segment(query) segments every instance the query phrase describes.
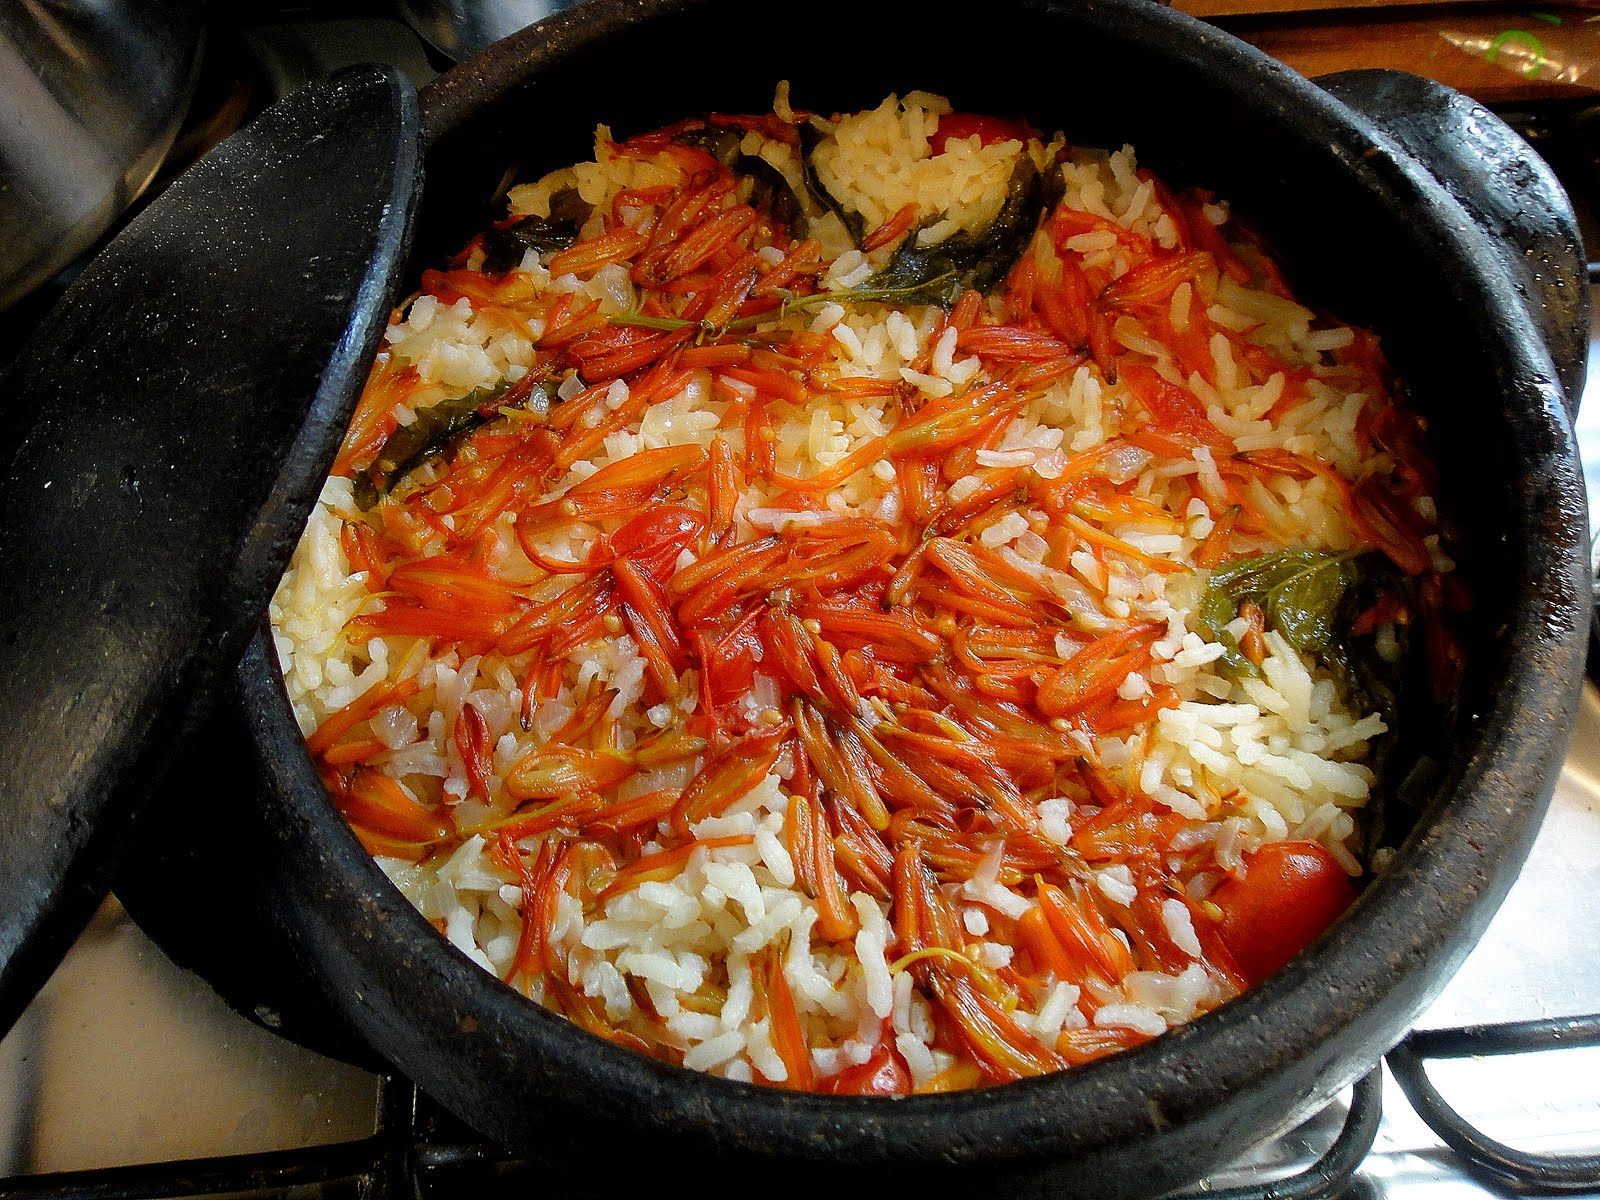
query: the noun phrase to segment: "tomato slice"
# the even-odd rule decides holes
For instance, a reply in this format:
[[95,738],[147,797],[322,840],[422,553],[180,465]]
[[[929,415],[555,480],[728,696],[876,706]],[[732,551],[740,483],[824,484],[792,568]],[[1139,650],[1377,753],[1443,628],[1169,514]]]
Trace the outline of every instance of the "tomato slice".
[[1244,878],[1228,878],[1208,897],[1223,913],[1219,931],[1223,941],[1250,984],[1257,984],[1285,965],[1319,935],[1350,905],[1357,893],[1356,885],[1327,849],[1312,841],[1286,841],[1266,844],[1247,858]]
[[953,112],[942,115],[929,145],[934,155],[944,153],[947,141],[965,139],[977,134],[981,145],[986,146],[1009,140],[1026,142],[1032,134],[1030,127],[1023,121],[970,113]]
[[898,1053],[888,1041],[882,1041],[866,1062],[848,1067],[820,1082],[819,1089],[827,1094],[874,1096],[901,1095],[910,1094],[912,1084],[909,1071]]

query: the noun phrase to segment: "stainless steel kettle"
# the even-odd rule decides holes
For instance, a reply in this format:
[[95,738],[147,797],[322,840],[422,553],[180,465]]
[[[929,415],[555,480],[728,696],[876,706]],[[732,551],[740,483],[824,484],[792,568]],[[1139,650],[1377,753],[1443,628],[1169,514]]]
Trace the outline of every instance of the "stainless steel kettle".
[[148,185],[179,130],[197,74],[203,29],[201,0],[9,0],[0,6],[0,311],[10,306],[91,246]]

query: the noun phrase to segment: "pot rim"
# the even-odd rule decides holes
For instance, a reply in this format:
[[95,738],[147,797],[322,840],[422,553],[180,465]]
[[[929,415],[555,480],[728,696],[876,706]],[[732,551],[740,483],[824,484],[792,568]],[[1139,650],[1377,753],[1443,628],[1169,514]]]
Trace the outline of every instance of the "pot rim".
[[[1461,336],[1497,345],[1508,419],[1528,447],[1526,520],[1537,533],[1509,551],[1519,572],[1509,624],[1501,634],[1506,660],[1517,664],[1483,712],[1464,714],[1457,740],[1470,754],[1385,871],[1324,937],[1266,983],[1152,1042],[1063,1073],[972,1091],[884,1100],[788,1092],[688,1071],[611,1045],[522,997],[447,944],[392,886],[320,791],[297,795],[311,822],[332,836],[319,861],[405,938],[366,940],[379,960],[423,949],[426,971],[476,1014],[492,1014],[493,1027],[536,1041],[543,1072],[564,1079],[597,1117],[628,1116],[662,1130],[754,1121],[771,1154],[856,1154],[874,1161],[995,1157],[994,1145],[952,1136],[952,1129],[1005,1130],[1004,1159],[1023,1160],[1077,1152],[1092,1144],[1062,1126],[1062,1112],[1085,1107],[1100,1113],[1099,1141],[1150,1137],[1174,1124],[1225,1126],[1231,1099],[1290,1065],[1316,1059],[1318,1103],[1365,1071],[1432,997],[1481,932],[1511,880],[1505,865],[1524,857],[1559,771],[1580,695],[1587,620],[1583,483],[1556,376],[1507,277],[1492,261],[1465,212],[1415,160],[1388,150],[1372,124],[1284,66],[1212,27],[1141,0],[1095,0],[1071,8],[1072,19],[1108,36],[1141,41],[1170,58],[1204,56],[1228,64],[1217,85],[1338,158],[1375,203],[1427,211],[1441,260],[1458,264],[1456,287],[1475,321]],[[707,7],[706,0],[591,0],[500,42],[442,76],[421,93],[430,143],[463,126],[480,107],[580,48],[634,24]],[[269,639],[258,639],[244,689],[259,743],[272,718],[293,728]],[[302,745],[299,758],[267,755],[274,786],[290,790],[316,779]],[[377,1047],[409,1071],[404,1041]],[[1357,1067],[1338,1060],[1337,1047],[1363,1047]],[[421,1077],[418,1082],[448,1101],[449,1083]],[[1364,1016],[1384,1013],[1386,1029],[1375,1038]],[[1444,977],[1419,987],[1418,967]],[[1068,9],[1023,1],[1025,8],[1066,13]]]

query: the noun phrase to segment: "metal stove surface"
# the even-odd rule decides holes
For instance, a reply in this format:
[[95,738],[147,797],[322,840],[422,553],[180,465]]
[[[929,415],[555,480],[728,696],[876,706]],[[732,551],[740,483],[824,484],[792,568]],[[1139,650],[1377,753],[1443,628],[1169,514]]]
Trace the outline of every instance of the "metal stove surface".
[[[70,1181],[99,1191],[54,1191],[50,1174],[347,1145],[371,1138],[394,1109],[394,1087],[377,1076],[300,1048],[233,1012],[201,980],[173,965],[109,899],[37,999],[0,1045],[0,1200],[7,1196],[237,1194],[228,1186],[168,1190],[137,1174]],[[1600,689],[1587,686],[1577,731],[1550,809],[1526,867],[1480,944],[1419,1024],[1423,1030],[1600,1013],[1600,964],[1594,952],[1600,921]],[[1599,1047],[1434,1062],[1428,1073],[1451,1104],[1489,1136],[1530,1152],[1600,1153],[1600,1051]],[[1414,1112],[1387,1069],[1382,1082],[1382,1120],[1346,1194],[1414,1200],[1507,1196],[1513,1190],[1475,1175]],[[1337,1102],[1304,1126],[1255,1150],[1199,1186],[1203,1192],[1256,1187],[1299,1172],[1325,1152],[1345,1122],[1345,1102]],[[1600,531],[1600,330],[1597,319],[1590,354],[1590,383],[1577,423],[1591,499],[1591,529]],[[259,33],[257,50],[272,71],[291,77],[324,69],[329,47],[298,28]],[[316,1196],[368,1194],[367,1188],[305,1182],[249,1194]],[[419,77],[430,73],[413,38],[394,42]],[[379,36],[393,39],[400,26],[380,21]],[[350,39],[331,42],[335,60]],[[427,1194],[413,1183],[395,1194]],[[1564,1193],[1600,1199],[1600,1191]]]

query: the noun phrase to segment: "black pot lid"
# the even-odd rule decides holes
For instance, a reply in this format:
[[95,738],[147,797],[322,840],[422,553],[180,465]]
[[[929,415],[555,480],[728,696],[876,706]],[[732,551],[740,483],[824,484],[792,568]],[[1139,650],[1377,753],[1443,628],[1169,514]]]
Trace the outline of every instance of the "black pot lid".
[[[358,68],[304,88],[275,105],[181,176],[93,260],[0,382],[0,922],[0,1033],[14,1022],[100,902],[132,821],[185,736],[200,726],[270,598],[329,468],[398,289],[421,179],[422,137],[414,90],[389,69]],[[214,782],[221,804],[242,786],[221,772]]]

